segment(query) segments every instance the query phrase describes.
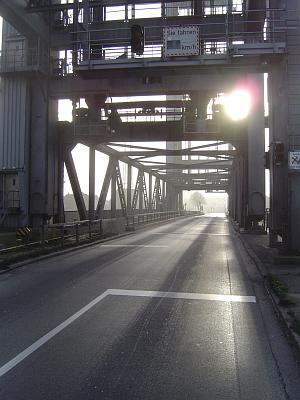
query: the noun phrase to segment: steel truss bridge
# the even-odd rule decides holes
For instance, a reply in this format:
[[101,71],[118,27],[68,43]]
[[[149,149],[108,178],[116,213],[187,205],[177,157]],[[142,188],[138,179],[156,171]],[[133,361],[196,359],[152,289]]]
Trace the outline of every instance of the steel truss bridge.
[[[291,250],[300,249],[299,203],[300,199],[299,176],[288,169],[288,153],[299,148],[300,103],[299,66],[299,5],[297,1],[263,0],[168,1],[108,0],[57,1],[53,0],[1,0],[0,13],[4,19],[2,48],[0,62],[1,79],[0,176],[1,187],[0,206],[0,223],[4,226],[37,226],[50,219],[59,222],[64,220],[63,191],[65,164],[81,219],[102,218],[107,198],[111,198],[111,216],[157,210],[179,210],[183,208],[182,194],[184,190],[220,191],[229,193],[229,213],[241,228],[256,229],[265,216],[265,166],[270,170],[270,244],[282,243]],[[249,117],[241,121],[230,121],[217,99],[240,87],[246,87],[252,94],[254,99]],[[89,207],[85,205],[71,151],[78,142],[89,146]],[[198,33],[194,53],[170,55],[166,30],[186,29],[191,27]],[[95,204],[95,151],[105,153],[109,159],[98,203]],[[72,101],[72,121],[58,121],[58,101],[65,99]],[[265,116],[263,74],[268,74],[269,116]],[[142,30],[142,50],[136,50],[132,31],[134,25]],[[265,128],[270,132],[270,151],[265,158]],[[122,174],[121,162],[126,164],[126,174]],[[159,148],[150,142],[161,142]]]

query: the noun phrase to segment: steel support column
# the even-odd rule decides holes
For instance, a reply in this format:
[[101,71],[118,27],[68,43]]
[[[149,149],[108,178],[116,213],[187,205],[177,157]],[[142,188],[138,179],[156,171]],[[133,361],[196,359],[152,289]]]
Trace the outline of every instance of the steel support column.
[[132,204],[131,208],[133,213],[134,213],[137,207],[138,203],[139,196],[140,180],[140,171],[138,171],[138,173],[136,181],[133,195]]
[[164,201],[164,189],[165,185],[164,181],[161,181],[161,180],[157,178],[157,183],[156,200],[156,210],[159,211],[163,211]]
[[108,191],[112,176],[115,170],[116,163],[116,159],[115,158],[111,156],[109,160],[109,161],[106,172],[101,191],[96,210],[96,214],[95,212],[97,218],[102,218]]
[[56,124],[58,109],[58,102],[50,99],[49,104],[49,109],[48,113],[49,119],[48,130],[49,128],[48,141],[47,145],[48,151],[48,178],[47,176],[48,197],[47,201],[48,205],[47,209],[48,218],[53,217],[53,222],[65,222],[64,207],[64,161],[65,147],[62,143],[61,139],[58,134]]
[[118,193],[120,202],[121,209],[124,217],[125,216],[128,214],[127,208],[126,199],[123,183],[123,182],[120,169],[119,162],[117,162],[116,167],[116,181],[118,189]]
[[149,175],[149,192],[148,190],[149,196],[149,211],[153,210],[152,209],[152,176],[150,172]]
[[166,184],[167,184],[163,179],[161,183],[162,185],[162,207],[163,209],[167,209],[167,205],[166,192]]
[[128,214],[131,214],[132,210],[131,203],[132,205],[132,188],[131,190],[132,182],[132,166],[128,164],[127,165],[127,210]]
[[176,211],[178,208],[178,192],[176,188],[171,184],[167,182],[166,187],[166,191],[167,209],[169,210]]
[[144,175],[143,171],[140,171],[139,173],[140,177],[139,184],[139,197],[138,195],[139,201],[139,213],[143,213],[144,205],[143,188],[143,181]]
[[93,220],[95,216],[95,149],[92,145],[89,148],[89,220]]
[[55,199],[53,199],[53,216],[54,222],[65,222],[64,203],[64,161],[62,145],[60,145],[57,154],[57,175],[56,177],[54,172],[54,180],[53,184],[57,183],[57,205]]
[[256,230],[258,227],[258,222],[263,220],[265,215],[265,130],[264,105],[264,87],[263,74],[253,74],[247,78],[251,87],[253,92],[253,97],[250,117],[248,120],[248,124],[247,128],[248,132],[247,139],[248,144],[247,149],[248,172],[246,178],[248,182],[247,221],[247,228]]
[[[288,164],[288,152],[294,150],[299,151],[300,145],[300,77],[299,73],[300,63],[300,49],[299,20],[295,17],[300,11],[300,3],[296,0],[285,2],[286,18],[289,23],[289,28],[286,35],[286,58],[281,62],[272,63],[268,84],[270,112],[269,120],[270,128],[270,223],[270,245],[278,245],[289,251],[300,251],[300,246],[300,171],[290,171]],[[284,145],[283,155],[277,155],[277,143]]]
[[178,196],[178,211],[182,211],[184,210],[183,197],[183,192],[184,191],[180,190]]
[[82,193],[80,188],[80,184],[78,178],[74,162],[71,151],[67,151],[65,154],[64,159],[67,171],[71,185],[76,204],[78,211],[80,220],[86,220],[87,218],[87,212]]
[[116,170],[115,167],[111,178],[111,218],[116,218],[117,202],[117,190],[116,185],[117,181]]
[[47,86],[46,82],[36,80],[31,82],[31,93],[32,103],[31,107],[30,152],[30,197],[29,210],[31,217],[31,222],[33,226],[40,226],[43,222],[43,217],[47,212],[47,192],[48,160],[48,150],[47,146],[48,138],[48,109]]

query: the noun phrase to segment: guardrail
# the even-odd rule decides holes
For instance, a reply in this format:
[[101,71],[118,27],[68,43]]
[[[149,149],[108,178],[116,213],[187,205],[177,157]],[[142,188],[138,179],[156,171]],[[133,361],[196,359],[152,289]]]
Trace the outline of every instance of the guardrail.
[[89,220],[75,221],[71,223],[67,223],[47,225],[43,225],[36,231],[33,230],[34,240],[30,242],[30,237],[26,238],[26,243],[12,247],[6,248],[0,250],[0,256],[5,254],[36,247],[44,249],[53,246],[62,248],[73,245],[78,245],[82,242],[91,241],[95,238],[103,236],[110,233],[105,231],[105,224],[109,224],[111,225],[115,222],[122,222],[124,230],[130,231],[135,229],[135,227],[155,222],[164,221],[188,214],[185,212],[180,213],[175,211],[166,211],[164,212],[159,212],[131,215],[122,218]]
[[[40,231],[41,239],[40,244],[44,247],[47,242],[55,240],[59,240],[62,248],[64,248],[66,239],[75,239],[75,243],[77,246],[80,242],[80,236],[82,236],[86,239],[92,240],[93,236],[103,235],[103,219],[98,219],[96,220],[87,220],[77,221],[73,223],[56,224],[50,225],[45,225],[41,226]],[[59,235],[56,237],[49,237],[49,233],[51,230]]]
[[32,247],[39,246],[43,248],[47,245],[58,243],[63,249],[65,246],[66,239],[73,239],[73,243],[78,245],[80,242],[80,237],[85,240],[89,239],[90,240],[95,236],[103,235],[103,219],[99,220],[95,220],[91,221],[89,220],[77,221],[73,223],[69,223],[48,225],[42,225],[39,229],[35,231],[35,240],[31,242],[29,237],[26,238],[26,243],[12,247],[6,248],[0,250],[0,255]]
[[179,212],[175,211],[168,211],[164,212],[160,212],[148,213],[132,215],[126,217],[126,230],[130,230],[134,229],[135,225],[138,225],[162,221],[170,219],[175,218],[181,215]]

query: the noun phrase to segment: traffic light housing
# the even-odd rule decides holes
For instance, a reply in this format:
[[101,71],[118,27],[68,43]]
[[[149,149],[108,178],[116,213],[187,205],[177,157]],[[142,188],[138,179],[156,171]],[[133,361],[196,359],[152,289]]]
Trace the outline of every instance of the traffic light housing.
[[284,143],[280,142],[275,142],[274,145],[274,163],[276,166],[280,166],[284,162],[285,156],[284,151],[285,153]]
[[139,25],[133,25],[131,28],[131,38],[130,42],[131,48],[131,52],[136,54],[138,55],[142,55],[144,51],[144,28]]

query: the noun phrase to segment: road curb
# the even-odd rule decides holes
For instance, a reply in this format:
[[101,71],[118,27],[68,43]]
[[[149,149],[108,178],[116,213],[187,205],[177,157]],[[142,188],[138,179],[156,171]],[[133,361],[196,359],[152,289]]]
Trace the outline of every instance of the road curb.
[[243,238],[243,235],[238,232],[236,232],[237,235],[244,248],[256,267],[263,280],[263,284],[266,291],[271,301],[274,310],[289,337],[290,337],[294,345],[299,353],[300,355],[300,337],[295,333],[291,327],[292,320],[290,316],[288,315],[286,310],[279,306],[279,299],[273,291],[268,281],[269,274],[265,267],[263,263],[255,253],[245,241]]

